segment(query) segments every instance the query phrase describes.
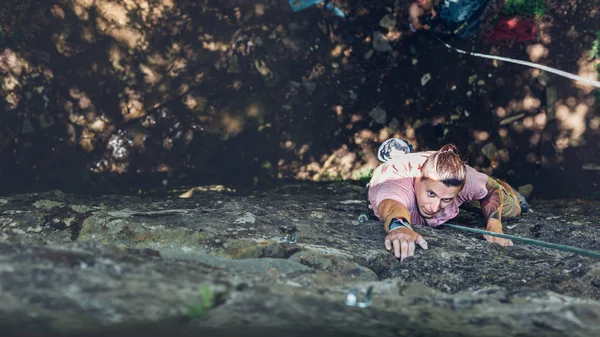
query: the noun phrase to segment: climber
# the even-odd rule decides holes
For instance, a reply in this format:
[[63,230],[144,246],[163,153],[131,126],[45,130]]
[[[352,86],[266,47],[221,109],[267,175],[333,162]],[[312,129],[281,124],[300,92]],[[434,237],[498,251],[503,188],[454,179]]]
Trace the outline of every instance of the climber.
[[415,32],[422,29],[426,30],[430,30],[430,25],[423,23],[424,19],[429,17],[434,18],[438,15],[435,9],[435,6],[439,5],[440,0],[418,0],[410,4],[409,11],[409,27],[412,32]]
[[450,1],[438,0],[417,0],[409,6],[409,28],[413,33],[419,30],[430,30],[438,34],[451,35],[464,39],[468,38],[476,34],[479,29],[480,22],[486,11],[496,0],[454,0]]
[[[437,227],[456,216],[461,205],[480,208],[487,223],[486,230],[496,233],[503,233],[501,217],[514,217],[528,212],[528,206],[524,198],[509,185],[502,181],[488,176],[465,164],[460,158],[454,145],[446,144],[438,151],[431,151],[410,153],[411,148],[407,142],[396,138],[386,140],[378,149],[378,158],[384,162],[375,170],[368,186],[369,206],[378,218],[384,222],[384,229],[387,234],[383,243],[387,250],[393,250],[395,256],[401,260],[414,255],[415,243],[424,249],[428,248],[426,240],[412,228],[414,224]],[[513,246],[511,240],[484,234],[486,240],[505,246]]]

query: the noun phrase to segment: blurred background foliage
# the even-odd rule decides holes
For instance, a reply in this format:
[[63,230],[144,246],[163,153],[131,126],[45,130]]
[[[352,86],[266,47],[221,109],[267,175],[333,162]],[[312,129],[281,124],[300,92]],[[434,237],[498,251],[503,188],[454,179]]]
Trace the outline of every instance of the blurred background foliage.
[[[0,107],[0,176],[3,193],[53,188],[100,193],[111,191],[166,191],[204,185],[222,185],[238,188],[264,188],[288,180],[365,182],[378,163],[374,152],[380,142],[392,136],[408,139],[418,150],[435,149],[447,142],[455,143],[471,165],[491,175],[501,177],[540,197],[597,196],[600,120],[592,88],[517,65],[479,59],[451,52],[431,36],[407,35],[407,1],[334,1],[347,15],[343,20],[318,6],[293,14],[286,1],[198,0],[6,0],[0,10],[0,79],[3,102]],[[507,1],[491,12],[488,21],[492,24],[500,14],[535,14],[540,33],[531,43],[486,44],[481,38],[451,42],[462,48],[538,62],[581,75],[597,77],[597,3],[580,1],[569,4],[559,1]],[[432,80],[421,82],[427,73]]]

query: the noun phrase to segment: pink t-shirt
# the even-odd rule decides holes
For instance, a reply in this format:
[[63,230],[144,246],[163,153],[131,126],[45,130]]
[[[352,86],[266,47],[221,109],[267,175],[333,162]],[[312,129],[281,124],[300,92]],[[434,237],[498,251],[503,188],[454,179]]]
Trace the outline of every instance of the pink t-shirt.
[[415,178],[420,177],[423,163],[433,152],[428,152],[418,152],[401,155],[389,160],[378,167],[374,172],[369,184],[369,207],[373,209],[376,216],[381,219],[378,210],[379,203],[385,199],[395,200],[406,206],[410,213],[411,223],[437,227],[456,216],[459,211],[459,206],[468,201],[483,199],[488,193],[486,186],[488,176],[466,165],[466,183],[455,199],[445,208],[430,219],[426,219],[421,216],[418,210],[414,185]]

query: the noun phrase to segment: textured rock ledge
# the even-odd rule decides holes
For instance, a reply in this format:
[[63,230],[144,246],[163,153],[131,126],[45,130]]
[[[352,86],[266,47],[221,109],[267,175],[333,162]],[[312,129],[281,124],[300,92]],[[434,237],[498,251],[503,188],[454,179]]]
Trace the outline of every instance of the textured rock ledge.
[[[358,215],[367,212],[362,188],[351,184],[306,185],[298,184],[250,194],[209,192],[195,193],[192,198],[139,198],[123,196],[88,197],[54,192],[5,196],[0,203],[0,335],[129,335],[135,332],[152,336],[209,334],[214,335],[367,335],[390,336],[405,335],[492,336],[597,336],[600,332],[600,261],[570,253],[516,243],[514,247],[501,247],[483,241],[478,235],[447,229],[418,228],[428,241],[430,250],[417,250],[417,256],[400,263],[382,247],[383,233],[380,223],[373,219],[359,224]],[[589,249],[598,249],[600,214],[598,202],[576,200],[533,201],[534,212],[522,218],[506,222],[506,233]],[[367,308],[349,307],[343,301],[351,287],[363,292],[373,288],[373,305]],[[204,302],[202,289],[210,289],[210,309],[191,320],[187,309]],[[480,217],[464,212],[453,223],[477,227],[482,225]]]

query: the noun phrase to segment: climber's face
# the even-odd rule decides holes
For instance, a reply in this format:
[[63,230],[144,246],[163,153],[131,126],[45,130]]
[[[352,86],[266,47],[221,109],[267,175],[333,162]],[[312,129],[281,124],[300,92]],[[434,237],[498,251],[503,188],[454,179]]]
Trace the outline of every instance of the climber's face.
[[417,5],[418,3],[419,7],[426,8],[428,5],[429,0],[417,0]]

